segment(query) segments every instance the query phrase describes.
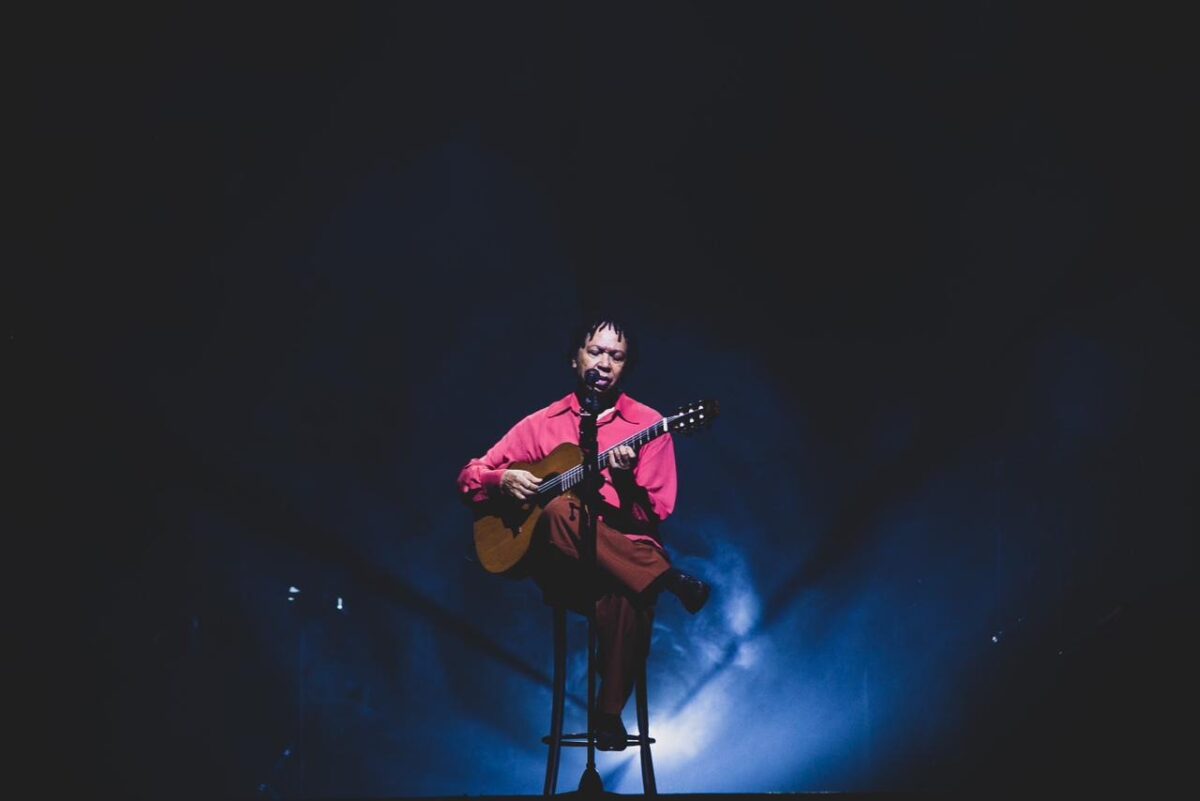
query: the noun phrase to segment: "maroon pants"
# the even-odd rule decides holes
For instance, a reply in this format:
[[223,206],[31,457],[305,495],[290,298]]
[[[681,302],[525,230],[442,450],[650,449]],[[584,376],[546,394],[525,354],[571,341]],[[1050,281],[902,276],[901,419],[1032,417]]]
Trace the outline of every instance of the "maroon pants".
[[532,576],[543,590],[547,603],[564,605],[584,615],[593,603],[600,651],[598,670],[601,680],[598,708],[602,713],[619,714],[628,699],[649,651],[653,614],[653,600],[646,591],[653,581],[669,569],[670,565],[664,553],[650,542],[633,540],[599,520],[596,524],[598,580],[594,591],[590,593],[580,561],[580,502],[569,494],[548,503],[538,524]]

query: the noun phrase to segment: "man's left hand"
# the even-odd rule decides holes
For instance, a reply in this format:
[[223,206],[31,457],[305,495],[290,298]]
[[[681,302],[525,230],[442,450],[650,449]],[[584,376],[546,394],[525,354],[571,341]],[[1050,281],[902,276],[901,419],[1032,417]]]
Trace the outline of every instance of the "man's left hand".
[[636,452],[631,446],[625,445],[614,447],[610,452],[608,461],[610,468],[620,470],[630,470],[634,466],[637,457]]

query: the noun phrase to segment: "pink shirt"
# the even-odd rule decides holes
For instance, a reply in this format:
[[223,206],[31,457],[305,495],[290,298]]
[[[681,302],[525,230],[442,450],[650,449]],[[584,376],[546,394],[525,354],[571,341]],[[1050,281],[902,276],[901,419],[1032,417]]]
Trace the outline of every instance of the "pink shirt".
[[[458,487],[467,499],[478,502],[497,492],[505,469],[514,462],[537,462],[563,442],[578,444],[580,407],[576,394],[572,393],[522,419],[483,456],[469,461],[458,476]],[[634,482],[646,492],[650,510],[640,502],[627,507],[635,520],[650,524],[668,517],[674,509],[677,490],[676,468],[673,442],[670,434],[663,434],[642,446],[632,471]],[[602,452],[658,422],[664,415],[622,393],[613,406],[597,417],[597,444]],[[605,482],[601,490],[602,499],[614,507],[621,508],[621,499],[613,483],[609,468],[605,467],[602,472]],[[600,514],[612,526],[612,514]],[[650,539],[636,534],[626,534],[635,539]]]

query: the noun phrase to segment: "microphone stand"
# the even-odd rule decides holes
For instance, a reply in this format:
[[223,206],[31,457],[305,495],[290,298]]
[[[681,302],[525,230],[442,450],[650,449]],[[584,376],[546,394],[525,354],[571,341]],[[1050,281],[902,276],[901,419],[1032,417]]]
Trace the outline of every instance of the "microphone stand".
[[[594,391],[582,393],[580,418],[580,446],[583,462],[583,479],[580,485],[581,516],[580,521],[581,558],[589,586],[588,597],[595,598],[597,588],[596,523],[595,513],[599,508],[599,487],[602,480],[598,463],[597,427],[600,399]],[[588,689],[587,730],[587,763],[580,780],[579,791],[581,795],[598,796],[604,793],[603,783],[595,764],[595,720],[596,716],[595,669],[597,638],[595,619],[595,605],[593,601],[588,616],[588,639],[587,662]]]

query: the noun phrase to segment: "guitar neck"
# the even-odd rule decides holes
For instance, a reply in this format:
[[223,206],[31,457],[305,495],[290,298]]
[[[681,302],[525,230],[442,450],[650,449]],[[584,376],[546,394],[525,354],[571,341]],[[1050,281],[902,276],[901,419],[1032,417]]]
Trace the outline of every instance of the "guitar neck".
[[[596,470],[603,469],[611,452],[619,447],[626,446],[637,448],[646,444],[661,435],[669,432],[669,424],[673,417],[665,417],[651,426],[610,447],[597,455],[595,465]],[[584,469],[581,464],[545,482],[538,490],[538,494],[551,497],[561,493],[579,484],[584,479]]]

